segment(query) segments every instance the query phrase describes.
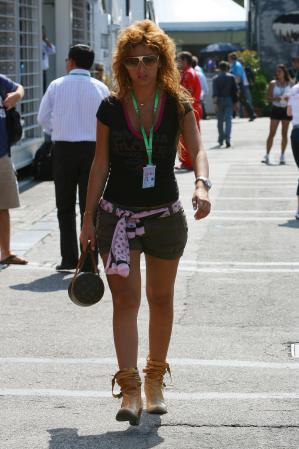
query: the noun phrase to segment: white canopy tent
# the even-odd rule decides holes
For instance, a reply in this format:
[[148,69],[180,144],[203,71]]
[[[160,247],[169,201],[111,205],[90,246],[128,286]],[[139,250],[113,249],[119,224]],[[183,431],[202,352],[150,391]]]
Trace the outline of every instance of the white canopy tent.
[[232,0],[154,0],[155,13],[157,22],[161,28],[168,32],[202,32],[223,31],[246,30],[246,9],[237,4]]

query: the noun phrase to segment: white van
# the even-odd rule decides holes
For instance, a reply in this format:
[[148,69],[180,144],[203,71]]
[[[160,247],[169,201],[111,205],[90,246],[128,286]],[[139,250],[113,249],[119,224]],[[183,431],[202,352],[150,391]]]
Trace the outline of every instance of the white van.
[[35,154],[37,150],[43,142],[45,138],[36,138],[28,139],[29,138],[22,140],[13,146],[11,148],[11,153],[12,161],[16,170],[23,168],[32,164]]

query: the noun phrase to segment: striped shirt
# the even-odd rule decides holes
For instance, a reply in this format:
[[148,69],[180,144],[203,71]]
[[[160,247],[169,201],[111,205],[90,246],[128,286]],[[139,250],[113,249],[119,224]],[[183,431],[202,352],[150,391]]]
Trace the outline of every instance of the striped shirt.
[[43,128],[45,132],[51,135],[53,141],[67,141],[71,142],[88,141],[96,141],[96,125],[97,121],[96,114],[99,107],[103,99],[109,95],[109,91],[104,83],[91,77],[89,71],[82,69],[73,69],[67,75],[52,81],[42,99],[37,118],[38,122]]

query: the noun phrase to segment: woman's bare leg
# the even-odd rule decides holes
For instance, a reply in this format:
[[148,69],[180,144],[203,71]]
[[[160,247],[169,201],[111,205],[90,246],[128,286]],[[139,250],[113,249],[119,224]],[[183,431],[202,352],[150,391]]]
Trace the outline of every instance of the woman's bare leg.
[[175,279],[176,277],[179,259],[171,260],[160,259],[152,256],[146,255],[146,290],[149,307],[150,316],[149,327],[149,355],[152,360],[165,362],[167,354],[172,331],[173,317],[173,300]]
[[285,152],[287,146],[288,140],[288,131],[290,122],[287,120],[283,120],[282,123],[282,133],[281,150],[281,151],[282,156]]
[[270,122],[270,129],[268,137],[266,143],[266,150],[268,156],[270,152],[273,145],[273,141],[279,124],[279,120],[275,120],[271,119]]
[[[112,294],[113,304],[113,322],[114,342],[120,371],[126,368],[137,368],[138,346],[138,340],[137,317],[140,304],[141,294],[140,259],[140,251],[130,251],[130,257],[131,261],[130,266],[130,273],[127,279],[117,275],[108,275],[107,277],[109,286]],[[107,263],[108,254],[101,256],[105,265]]]

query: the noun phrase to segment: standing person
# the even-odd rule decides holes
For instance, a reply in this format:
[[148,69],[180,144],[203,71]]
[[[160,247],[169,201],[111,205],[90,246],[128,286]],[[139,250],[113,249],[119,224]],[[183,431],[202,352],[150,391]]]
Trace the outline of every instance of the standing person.
[[281,149],[280,164],[285,166],[285,152],[288,141],[288,129],[291,118],[287,114],[287,110],[288,98],[291,90],[292,84],[287,70],[283,64],[279,64],[276,68],[276,74],[275,79],[270,82],[267,95],[269,100],[272,104],[272,107],[270,117],[270,129],[266,144],[266,154],[261,162],[270,165],[270,160],[269,155],[272,148],[274,138],[280,122],[281,122],[282,139],[281,140]]
[[101,81],[105,84],[107,84],[106,82],[106,78],[105,73],[104,64],[99,63],[95,63],[94,65],[94,69],[93,76],[100,81]]
[[299,82],[299,56],[294,56],[293,58],[292,56],[291,64],[292,66],[289,71],[290,78],[291,78],[293,83],[295,84]]
[[56,49],[54,44],[50,42],[47,36],[45,27],[43,25],[42,30],[42,60],[43,80],[43,92],[44,94],[47,88],[47,72],[49,68],[49,57],[50,55],[54,55],[56,53]]
[[246,89],[250,90],[249,89],[249,83],[248,83],[245,71],[241,63],[238,59],[236,53],[233,52],[228,55],[228,60],[231,66],[230,71],[235,77],[238,85],[239,93],[239,100],[242,105],[246,110],[249,116],[249,121],[255,120],[256,116],[252,106],[248,100],[248,90],[246,93]]
[[192,199],[196,219],[204,218],[210,212],[208,169],[207,157],[203,148],[196,120],[186,92],[180,85],[178,72],[174,62],[175,48],[173,41],[155,24],[147,19],[136,23],[120,32],[113,61],[113,70],[116,83],[116,93],[102,103],[97,114],[98,120],[96,153],[91,170],[83,226],[80,239],[84,249],[89,241],[95,247],[94,217],[97,211],[97,223],[96,230],[99,250],[106,268],[107,277],[113,300],[113,322],[114,340],[119,368],[114,378],[120,387],[123,400],[116,417],[117,421],[128,421],[133,425],[138,425],[142,409],[141,382],[137,367],[138,342],[137,318],[141,297],[140,255],[144,251],[146,263],[146,293],[150,311],[149,330],[149,353],[145,370],[146,411],[150,413],[162,414],[167,412],[163,394],[163,376],[169,368],[167,357],[173,322],[173,302],[174,286],[179,260],[183,253],[187,238],[187,228],[186,219],[178,195],[178,188],[174,173],[174,167],[179,133],[183,134],[191,155],[195,174],[195,189]]
[[195,71],[199,79],[201,87],[200,103],[202,108],[202,119],[206,119],[207,117],[206,111],[205,108],[205,98],[208,94],[209,93],[209,89],[207,79],[202,68],[198,65],[198,59],[196,56],[192,56],[192,67]]
[[228,73],[229,69],[229,64],[225,61],[221,61],[219,65],[220,73],[213,78],[213,100],[217,117],[218,137],[218,142],[221,147],[225,139],[227,149],[231,145],[231,136],[232,120],[234,104],[236,104],[238,100],[238,90],[235,78],[232,74]]
[[[239,58],[239,60],[242,65],[244,72],[243,93],[247,101],[252,108],[253,108],[253,104],[251,92],[250,88],[250,84],[254,82],[254,74],[252,70],[249,66],[246,66],[243,60]],[[242,119],[244,116],[244,109],[242,103],[240,103],[240,105],[239,114]]]
[[76,193],[78,187],[79,193],[79,204],[82,224],[90,168],[95,152],[96,130],[96,112],[103,99],[109,95],[108,88],[101,82],[90,76],[90,69],[94,60],[94,52],[89,46],[77,44],[71,47],[66,62],[67,75],[54,80],[49,86],[41,102],[38,115],[38,122],[51,137],[54,142],[53,168],[56,202],[60,232],[60,246],[62,261],[55,269],[60,270],[72,269],[76,267],[78,260],[78,246],[76,228]]
[[[299,168],[299,84],[296,84],[291,90],[288,102],[287,114],[292,117],[292,121],[293,127],[291,135],[291,142],[294,158],[298,168]],[[295,214],[295,218],[299,221],[299,180],[298,178],[297,193],[297,210]]]
[[17,180],[10,156],[10,145],[6,125],[6,111],[14,107],[24,97],[24,91],[23,87],[0,73],[0,264],[19,264],[23,265],[29,263],[21,257],[11,253],[10,244],[10,216],[9,209],[16,208],[20,206]]
[[[181,84],[184,88],[188,90],[193,99],[192,107],[197,121],[198,127],[200,127],[200,120],[202,116],[202,108],[200,103],[201,93],[201,85],[198,77],[195,71],[192,67],[192,54],[187,51],[183,51],[177,54],[177,59],[178,67],[181,74]],[[181,139],[181,145],[180,152],[179,156],[180,164],[177,168],[192,170],[193,169],[191,157],[187,146],[183,139]]]

